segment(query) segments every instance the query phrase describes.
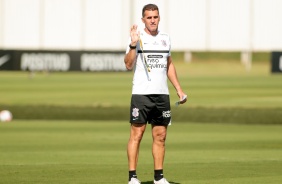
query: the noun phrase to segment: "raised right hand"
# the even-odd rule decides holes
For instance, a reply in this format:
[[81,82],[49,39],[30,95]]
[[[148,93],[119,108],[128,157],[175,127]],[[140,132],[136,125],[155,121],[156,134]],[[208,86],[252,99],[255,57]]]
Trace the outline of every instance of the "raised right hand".
[[136,46],[138,41],[139,41],[140,30],[139,32],[137,29],[138,26],[135,24],[131,27],[130,31],[131,43],[132,46]]

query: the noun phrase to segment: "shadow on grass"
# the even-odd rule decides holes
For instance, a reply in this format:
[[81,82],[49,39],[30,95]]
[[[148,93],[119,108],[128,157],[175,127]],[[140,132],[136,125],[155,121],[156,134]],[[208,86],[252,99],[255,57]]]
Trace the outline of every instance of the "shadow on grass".
[[[141,184],[152,184],[154,182],[152,181],[144,181],[146,182],[141,182]],[[171,184],[182,184],[180,183],[171,181],[167,181]]]
[[[33,119],[58,120],[106,120],[123,121],[127,122],[129,115],[129,107],[123,107],[113,106],[107,107],[99,106],[95,107],[89,106],[67,106],[45,105],[6,105],[0,103],[0,107],[3,109],[9,109],[13,114],[14,119],[24,119],[29,120]],[[179,122],[206,122],[229,123],[252,124],[282,124],[282,108],[248,108],[232,107],[228,108],[196,107],[178,108],[177,110],[173,106],[172,111],[174,115],[174,121]]]

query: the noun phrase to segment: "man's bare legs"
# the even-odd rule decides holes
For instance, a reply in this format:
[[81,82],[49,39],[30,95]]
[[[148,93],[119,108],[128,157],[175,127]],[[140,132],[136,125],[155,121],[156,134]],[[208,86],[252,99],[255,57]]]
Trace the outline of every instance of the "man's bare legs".
[[[153,140],[152,147],[152,153],[154,161],[154,177],[155,181],[160,181],[168,183],[163,176],[163,168],[165,153],[165,143],[167,132],[167,126],[160,126],[152,125],[152,136]],[[141,141],[146,128],[146,124],[131,124],[130,135],[127,148],[128,161],[129,169],[129,180],[131,180],[131,178],[137,177],[136,175],[136,171],[138,160],[139,150]]]
[[133,124],[135,123],[131,124],[130,137],[128,143],[127,150],[129,169],[129,171],[136,170],[137,166],[138,158],[140,143],[141,141],[146,128],[146,124]]
[[152,125],[152,134],[153,140],[152,149],[152,153],[154,160],[154,183],[168,184],[166,183],[168,183],[165,179],[163,173],[163,168],[165,153],[165,143],[167,132],[167,126],[160,126]]
[[154,160],[154,169],[156,170],[163,169],[163,166],[165,154],[165,143],[167,130],[167,126],[158,126],[152,125],[152,133],[153,141],[152,148],[152,152]]

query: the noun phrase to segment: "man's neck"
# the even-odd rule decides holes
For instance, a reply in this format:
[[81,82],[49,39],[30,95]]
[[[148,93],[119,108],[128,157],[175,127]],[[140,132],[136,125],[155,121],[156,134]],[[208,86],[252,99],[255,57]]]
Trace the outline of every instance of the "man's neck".
[[146,28],[144,28],[144,31],[148,34],[154,36],[156,36],[158,34],[158,30],[154,31],[150,31]]

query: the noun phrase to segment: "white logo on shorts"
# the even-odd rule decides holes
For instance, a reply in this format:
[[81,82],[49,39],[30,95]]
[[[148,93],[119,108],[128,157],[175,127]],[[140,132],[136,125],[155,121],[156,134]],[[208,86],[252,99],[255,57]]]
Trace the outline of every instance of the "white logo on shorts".
[[132,116],[135,117],[135,118],[139,116],[139,109],[137,108],[133,108],[132,112]]
[[162,113],[164,118],[170,118],[171,116],[171,111],[169,110],[167,111],[163,111]]

